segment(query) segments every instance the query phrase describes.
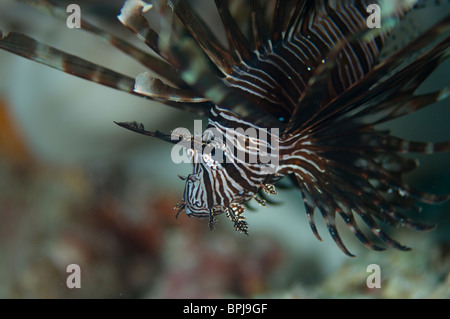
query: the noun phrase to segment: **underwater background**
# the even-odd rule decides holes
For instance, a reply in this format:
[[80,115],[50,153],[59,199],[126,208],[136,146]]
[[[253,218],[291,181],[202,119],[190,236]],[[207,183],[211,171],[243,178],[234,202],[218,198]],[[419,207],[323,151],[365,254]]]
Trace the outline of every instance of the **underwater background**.
[[[414,213],[418,220],[438,225],[431,233],[398,228],[389,229],[401,243],[413,248],[409,253],[388,249],[384,252],[369,251],[357,241],[343,223],[338,226],[344,241],[357,258],[348,258],[336,247],[319,217],[317,223],[324,242],[317,241],[308,224],[300,194],[294,189],[279,190],[274,200],[280,203],[266,208],[251,203],[256,210],[246,213],[250,228],[249,237],[235,232],[232,225],[220,216],[215,230],[211,233],[205,220],[190,219],[183,214],[176,220],[173,206],[181,200],[184,184],[176,175],[186,176],[192,168],[189,164],[174,164],[170,159],[171,145],[158,140],[131,133],[115,125],[113,121],[140,121],[147,129],[168,132],[178,127],[192,128],[196,117],[163,105],[82,80],[0,50],[0,298],[274,298],[450,298],[450,203],[433,206],[423,205],[422,213]],[[86,32],[68,29],[64,22],[15,1],[5,0],[0,3],[0,28],[4,34],[11,30],[23,32],[45,43],[134,77],[143,70],[135,61]],[[397,135],[415,140],[445,141],[450,139],[450,108],[448,99],[385,125]],[[407,180],[418,189],[438,194],[450,194],[450,157],[448,153],[419,156],[420,168],[408,175]],[[123,1],[98,1],[65,1],[79,3],[89,20],[141,46],[115,18]],[[424,92],[450,86],[450,61],[448,60],[421,86]],[[438,8],[423,9],[415,15],[416,25],[426,28],[450,12],[449,5]],[[70,289],[66,287],[67,266],[74,263],[81,267],[81,289]],[[381,288],[369,289],[366,284],[369,264],[379,264],[381,271]],[[215,25],[214,4],[197,1],[206,20]]]

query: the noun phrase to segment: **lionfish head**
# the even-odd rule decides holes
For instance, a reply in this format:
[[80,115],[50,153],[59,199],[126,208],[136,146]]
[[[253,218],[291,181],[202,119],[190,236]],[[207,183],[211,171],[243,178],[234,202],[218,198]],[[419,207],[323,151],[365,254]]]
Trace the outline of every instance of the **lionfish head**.
[[[214,216],[224,213],[233,221],[236,229],[247,234],[247,225],[242,215],[245,209],[240,204],[250,199],[255,196],[254,191],[247,189],[243,186],[236,183],[227,185],[233,180],[229,177],[240,173],[234,164],[227,162],[227,158],[230,158],[231,150],[222,143],[211,138],[208,130],[204,133],[203,137],[208,136],[202,143],[201,149],[197,150],[193,147],[188,150],[188,154],[192,162],[193,168],[193,172],[186,177],[178,176],[185,181],[185,185],[182,200],[175,208],[177,211],[177,217],[183,210],[188,217],[205,218],[209,218],[210,228],[214,228],[215,220]],[[220,191],[226,188],[226,192]]]

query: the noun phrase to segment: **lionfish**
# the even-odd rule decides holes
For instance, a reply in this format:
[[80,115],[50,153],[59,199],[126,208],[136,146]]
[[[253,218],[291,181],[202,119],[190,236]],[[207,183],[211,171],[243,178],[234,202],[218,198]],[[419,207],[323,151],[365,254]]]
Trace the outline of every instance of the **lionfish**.
[[[177,217],[184,210],[189,217],[208,217],[210,229],[214,229],[215,217],[223,212],[232,221],[236,230],[248,234],[248,225],[243,214],[248,200],[255,199],[265,206],[267,194],[276,194],[274,183],[288,175],[302,195],[308,221],[315,236],[321,241],[314,219],[315,210],[319,211],[334,241],[345,254],[352,256],[341,239],[336,226],[336,215],[340,216],[352,232],[364,245],[373,250],[384,250],[365,235],[354,218],[358,216],[382,243],[400,250],[410,250],[392,238],[380,227],[379,222],[419,230],[427,230],[433,227],[416,222],[404,215],[405,211],[416,209],[418,203],[436,204],[448,200],[450,196],[424,193],[406,183],[402,176],[417,167],[417,161],[402,154],[443,152],[450,150],[450,141],[436,143],[411,141],[391,135],[389,131],[377,129],[377,125],[411,113],[447,97],[448,88],[425,94],[415,94],[416,89],[448,56],[450,15],[444,18],[406,44],[383,57],[382,51],[395,27],[412,11],[425,5],[416,0],[400,1],[346,0],[232,1],[214,0],[228,41],[221,41],[187,0],[171,0],[149,3],[142,0],[126,0],[117,18],[154,52],[146,52],[107,31],[100,29],[82,18],[81,27],[105,40],[141,63],[148,70],[134,78],[119,73],[48,46],[20,33],[12,32],[1,36],[0,48],[88,80],[166,104],[208,119],[208,129],[199,136],[172,135],[148,131],[138,122],[117,122],[121,126],[136,132],[183,145],[192,160],[193,172],[185,178],[185,187],[182,202],[176,205]],[[51,0],[29,1],[54,15],[67,19],[65,9]],[[375,4],[381,11],[381,27],[370,28],[367,23],[370,16],[369,6]],[[248,136],[244,133],[228,136],[226,131],[239,128],[264,130],[264,136]],[[269,150],[277,165],[264,164],[258,153],[261,146]],[[158,32],[145,16],[148,10],[157,10],[160,18]],[[209,128],[226,136],[225,142],[208,133]],[[245,160],[256,153],[257,161]],[[246,158],[236,156],[242,151]],[[219,152],[225,161],[218,160]]]

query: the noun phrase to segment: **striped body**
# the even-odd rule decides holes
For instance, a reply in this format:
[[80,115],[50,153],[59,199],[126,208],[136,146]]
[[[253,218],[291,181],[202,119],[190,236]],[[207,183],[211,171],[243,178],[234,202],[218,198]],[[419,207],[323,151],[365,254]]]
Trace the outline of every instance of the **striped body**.
[[[310,225],[317,238],[321,239],[315,226],[314,212],[320,212],[333,239],[346,254],[351,255],[343,243],[336,228],[336,216],[340,216],[359,240],[370,249],[383,250],[361,231],[354,217],[359,216],[377,238],[387,245],[402,250],[410,249],[391,238],[379,225],[379,221],[421,230],[433,228],[416,223],[404,215],[405,211],[414,210],[417,202],[436,204],[449,199],[448,195],[439,196],[418,191],[403,180],[403,175],[416,168],[417,162],[401,154],[406,153],[432,153],[450,150],[450,141],[436,143],[409,141],[377,129],[377,125],[411,113],[448,97],[448,88],[420,95],[414,93],[424,80],[449,56],[449,42],[450,16],[446,17],[399,49],[381,56],[383,48],[395,26],[412,11],[426,6],[426,1],[318,0],[234,1],[248,15],[246,19],[234,18],[225,0],[215,0],[228,40],[228,47],[223,45],[187,1],[169,0],[150,5],[140,0],[127,0],[118,19],[150,48],[157,56],[150,54],[82,20],[83,29],[99,36],[138,61],[148,70],[132,78],[47,46],[22,34],[12,33],[1,37],[0,48],[64,71],[129,93],[162,102],[185,111],[208,117],[209,126],[195,145],[196,137],[179,137],[191,154],[193,173],[188,176],[182,200],[176,207],[178,214],[184,210],[191,217],[209,217],[209,225],[213,229],[216,215],[225,213],[238,231],[247,233],[248,226],[243,215],[245,203],[253,198],[265,206],[264,193],[276,194],[273,184],[287,175],[300,190]],[[368,5],[381,4],[383,27],[371,30],[367,25]],[[167,134],[146,131],[143,125],[134,123],[116,123],[135,132],[173,142]],[[157,9],[161,17],[159,33],[151,27],[143,14],[150,9]],[[57,16],[64,16],[61,9],[53,0],[40,0],[37,4]]]

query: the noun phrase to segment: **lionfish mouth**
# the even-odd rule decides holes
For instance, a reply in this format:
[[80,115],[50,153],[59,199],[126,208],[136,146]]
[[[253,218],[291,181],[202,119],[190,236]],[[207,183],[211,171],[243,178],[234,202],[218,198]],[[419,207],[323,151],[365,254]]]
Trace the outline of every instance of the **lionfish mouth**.
[[[290,0],[233,2],[233,7],[243,10],[233,15],[225,0],[215,0],[228,42],[228,48],[223,45],[187,1],[171,0],[148,4],[141,0],[127,0],[117,18],[157,55],[150,54],[82,19],[81,27],[99,36],[138,61],[150,71],[132,78],[45,45],[23,34],[12,32],[5,36],[0,32],[0,48],[83,78],[135,95],[145,97],[200,116],[208,116],[212,125],[224,129],[241,127],[280,128],[280,164],[275,174],[261,175],[259,163],[244,166],[228,165],[222,169],[208,172],[212,179],[203,181],[212,194],[228,199],[220,202],[233,203],[231,196],[243,188],[245,193],[275,192],[273,188],[264,186],[288,175],[300,191],[312,231],[320,241],[313,214],[320,211],[331,236],[342,251],[353,257],[343,243],[336,228],[336,217],[341,217],[354,235],[367,247],[374,250],[384,250],[365,235],[354,218],[358,216],[378,240],[391,247],[402,250],[410,249],[393,240],[380,226],[379,222],[421,230],[432,228],[410,220],[404,213],[415,209],[418,203],[436,204],[448,200],[450,196],[429,194],[417,190],[404,181],[404,175],[416,168],[417,163],[403,154],[408,153],[428,154],[450,150],[450,141],[435,143],[409,141],[374,128],[378,125],[411,113],[449,97],[448,87],[425,94],[417,94],[416,90],[450,54],[448,31],[450,27],[449,15],[401,47],[384,51],[395,26],[410,12],[436,3],[415,0],[393,1],[382,11],[381,26],[370,28],[368,6],[387,4],[380,0],[316,1]],[[215,216],[222,212],[233,222],[236,230],[247,234],[248,226],[243,215],[244,207],[236,203],[216,210],[207,208],[200,214],[184,201],[175,206],[177,216],[184,210],[192,217],[209,217],[209,228],[214,228]],[[157,131],[151,133],[138,123],[117,123],[133,131],[171,142],[170,136]],[[150,26],[143,13],[153,8],[158,10],[161,24],[159,34]],[[61,18],[61,8],[53,0],[39,0],[34,3]],[[245,143],[239,147],[250,154],[250,147]]]

